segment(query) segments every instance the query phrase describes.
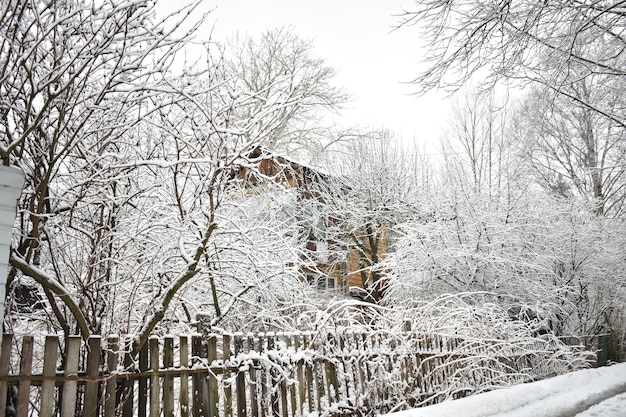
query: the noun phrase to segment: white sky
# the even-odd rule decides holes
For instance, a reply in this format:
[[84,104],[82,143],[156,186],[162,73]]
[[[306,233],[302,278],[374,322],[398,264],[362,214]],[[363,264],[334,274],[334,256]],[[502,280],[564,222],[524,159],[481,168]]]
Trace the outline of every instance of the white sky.
[[[417,89],[406,82],[417,76],[421,55],[418,45],[419,35],[414,27],[406,27],[396,31],[391,31],[399,20],[398,14],[414,5],[412,0],[204,0],[200,8],[205,11],[213,9],[205,26],[198,36],[207,39],[213,30],[212,39],[220,41],[232,35],[237,31],[257,35],[266,29],[289,25],[301,38],[313,40],[315,53],[338,71],[337,85],[346,89],[353,99],[347,106],[344,120],[347,125],[370,126],[376,128],[385,127],[397,133],[405,143],[411,143],[415,139],[420,146],[427,144],[427,151],[432,152],[441,133],[441,128],[447,117],[448,107],[440,95],[433,93],[423,97],[409,95]],[[185,0],[162,0],[161,7],[178,8]]]

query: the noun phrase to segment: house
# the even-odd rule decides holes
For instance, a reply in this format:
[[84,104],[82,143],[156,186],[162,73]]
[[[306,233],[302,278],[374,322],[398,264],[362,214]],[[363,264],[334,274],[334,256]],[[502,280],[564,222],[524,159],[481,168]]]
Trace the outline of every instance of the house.
[[257,146],[247,156],[248,166],[255,165],[255,170],[243,167],[236,171],[235,176],[246,183],[246,187],[252,192],[262,192],[261,184],[266,180],[297,191],[298,207],[297,220],[300,224],[301,236],[303,245],[301,270],[308,283],[321,290],[341,291],[345,294],[369,301],[378,301],[384,290],[384,271],[378,270],[378,264],[388,251],[389,233],[385,227],[375,223],[354,225],[340,214],[332,214],[332,204],[326,200],[339,193],[346,192],[335,177]]

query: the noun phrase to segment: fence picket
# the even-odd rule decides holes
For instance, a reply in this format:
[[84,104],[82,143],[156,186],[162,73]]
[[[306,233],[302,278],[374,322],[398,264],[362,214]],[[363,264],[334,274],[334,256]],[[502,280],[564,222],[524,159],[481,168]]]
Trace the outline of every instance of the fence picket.
[[[236,379],[236,388],[235,386],[236,393],[237,417],[247,417],[245,377],[245,372],[240,371],[242,368],[240,364],[240,370],[237,374]],[[238,358],[244,351],[244,344],[243,335],[237,334],[234,338],[234,346],[235,354]]]
[[[77,377],[79,365],[81,340],[80,336],[69,336],[66,340],[66,344],[65,348],[66,352],[65,357],[65,376],[70,378]],[[62,417],[72,417],[75,415],[75,411],[77,395],[77,384],[76,380],[68,380],[63,383],[61,410]]]
[[159,341],[158,337],[151,336],[148,341],[149,351],[149,365],[150,369],[153,373],[150,377],[150,384],[149,388],[150,394],[150,402],[149,413],[150,417],[159,417],[160,411],[160,383],[158,374],[160,350]]
[[[174,388],[172,376],[168,374],[163,377],[163,417],[174,417]],[[163,363],[164,369],[172,369],[174,365],[174,341],[173,337],[169,336],[164,338]]]
[[0,417],[4,417],[7,410],[8,382],[5,378],[9,375],[9,370],[10,364],[13,335],[9,334],[3,334],[0,352],[0,378],[2,378],[0,381]]
[[[146,376],[140,376],[138,382],[137,400],[138,402],[138,417],[146,417],[148,412],[148,406],[147,408],[148,398],[148,388],[149,378]],[[139,352],[139,372],[144,373],[149,370],[149,344],[145,343]]]
[[[369,410],[384,413],[392,407],[391,401],[401,396],[411,406],[465,396],[471,389],[468,384],[526,383],[528,377],[550,375],[553,367],[540,368],[542,351],[550,358],[552,345],[538,344],[523,349],[503,346],[503,342],[456,338],[437,335],[414,334],[415,339],[397,343],[383,339],[384,333],[336,332],[329,336],[323,333],[273,333],[254,335],[221,335],[209,334],[178,337],[180,359],[174,360],[175,342],[173,337],[151,337],[136,359],[130,356],[134,346],[131,338],[120,339],[114,335],[106,339],[106,358],[102,354],[102,337],[90,337],[83,347],[80,337],[68,337],[65,343],[64,374],[55,381],[60,342],[57,336],[46,336],[44,348],[35,349],[33,336],[22,336],[19,354],[11,353],[13,336],[5,335],[0,352],[0,401],[4,401],[0,417],[10,410],[12,415],[28,416],[30,404],[43,417],[76,415],[114,417],[119,413],[124,417],[138,416],[149,411],[150,417],[196,416],[201,417],[287,417],[312,413],[325,414],[332,408],[340,415]],[[120,367],[119,344],[125,346],[124,369]],[[16,395],[16,410],[6,408],[7,401]],[[189,378],[192,382],[192,407],[189,407]],[[19,375],[8,372],[19,367]],[[55,396],[60,400],[60,406],[54,403]]]
[[[182,372],[180,379],[180,413],[181,417],[189,417],[189,394],[188,390],[189,378],[187,372]],[[189,368],[189,339],[186,335],[182,335],[179,339],[180,346],[179,349],[179,356],[180,368],[184,370]]]
[[39,417],[51,417],[53,413],[55,385],[53,377],[56,375],[56,365],[58,354],[58,345],[59,347],[58,336],[47,335],[45,340],[44,355],[44,361],[42,373],[44,377],[50,378],[51,379],[46,379],[42,382],[41,397],[41,404],[39,412]]
[[[30,391],[31,380],[26,378],[18,382],[18,390],[16,410],[16,417],[26,417],[28,414]],[[24,336],[22,340],[22,346],[20,364],[20,375],[25,376],[30,376],[32,368],[33,348],[33,336]]]
[[[209,372],[208,379],[204,378],[205,382],[203,385],[204,390],[206,390],[206,394],[202,395],[206,398],[208,413],[209,417],[218,417],[219,401],[219,387],[217,377],[213,372]],[[217,359],[217,335],[211,335],[208,339],[208,354],[207,359],[210,367]]]
[[[203,379],[200,374],[194,373],[192,377],[192,409],[193,417],[202,417],[206,416],[205,410],[206,410],[202,394]],[[202,353],[202,336],[198,334],[192,335],[192,355],[193,359],[192,366],[201,365]]]
[[[232,387],[230,382],[231,372],[226,370],[223,373],[222,379],[224,387],[224,413],[225,417],[232,417],[233,413],[232,392]],[[223,350],[222,348],[223,361],[226,362],[231,358],[231,335],[227,334],[222,335],[222,340]]]
[[83,405],[83,415],[90,417],[97,417],[98,413],[99,397],[99,383],[96,379],[99,374],[99,369],[101,358],[101,336],[90,336],[88,340],[88,350],[86,374],[87,381],[85,384],[85,391]]
[[[105,417],[115,417],[116,413],[116,401],[118,397],[117,383],[117,379],[111,378],[106,381],[105,413]],[[119,339],[116,335],[108,337],[107,342],[107,371],[110,373],[117,372],[119,343]]]
[[[135,391],[134,386],[134,379],[126,378],[123,384],[123,388],[119,402],[123,403],[123,417],[134,417],[134,395]],[[128,371],[133,368],[134,361],[131,354],[134,350],[134,342],[133,338],[129,336],[126,340],[125,346],[124,369]]]

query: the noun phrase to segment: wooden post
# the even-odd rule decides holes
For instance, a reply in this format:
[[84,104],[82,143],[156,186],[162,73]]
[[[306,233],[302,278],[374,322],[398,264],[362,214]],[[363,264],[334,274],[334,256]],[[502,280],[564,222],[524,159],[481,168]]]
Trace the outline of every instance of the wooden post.
[[150,402],[149,413],[150,417],[159,417],[160,411],[160,388],[158,372],[159,368],[159,341],[157,336],[150,336],[148,344],[149,344],[149,364],[152,374],[150,377],[150,384],[149,392]]
[[[143,376],[139,377],[138,386],[138,417],[146,417],[148,410],[147,405],[148,401],[148,383],[149,377]],[[139,371],[143,373],[149,370],[149,344],[145,343],[139,352]]]
[[[237,412],[237,417],[247,417],[245,376],[245,372],[240,369],[239,370],[236,377],[236,390]],[[234,338],[234,345],[235,355],[238,356],[243,353],[243,335],[237,334]],[[253,365],[250,365],[250,368],[253,368]]]
[[[20,365],[20,375],[27,377],[31,375],[32,365],[33,343],[33,336],[24,336],[22,340],[22,345]],[[16,409],[16,417],[27,417],[28,413],[28,408],[30,400],[30,379],[26,378],[19,382],[18,387],[18,393]]]
[[[313,383],[313,364],[308,361],[305,365],[305,378],[306,382],[305,384],[306,388],[306,393],[308,400],[309,413],[312,413],[317,410],[314,404],[315,394]],[[309,347],[309,335],[304,333],[303,338],[303,345],[305,349]]]
[[[174,389],[172,375],[165,375],[163,379],[163,417],[174,417]],[[165,370],[173,369],[174,363],[174,343],[173,337],[169,336],[164,338],[164,343],[163,366]]]
[[[182,372],[180,378],[180,413],[181,417],[189,417],[189,403],[188,380],[188,375],[186,372]],[[189,340],[187,336],[180,336],[179,340],[180,346],[180,363],[181,369],[188,369],[189,365]]]
[[[272,390],[271,395],[271,401],[270,399],[272,414],[275,417],[279,417],[279,400],[278,391],[276,388],[278,385],[278,379],[276,371],[272,366],[269,373],[270,374]],[[267,347],[268,353],[275,350],[275,337],[274,333],[267,333]]]
[[[12,334],[4,334],[2,338],[0,353],[0,377],[4,377],[8,376],[9,372],[10,363],[11,355],[11,351],[13,336]],[[0,416],[4,417],[6,409],[7,403],[7,395],[8,383],[5,379],[0,382]]]
[[[292,380],[289,386],[290,395],[291,411],[291,415],[295,416],[297,411],[296,392],[296,387]],[[300,335],[292,333],[285,336],[285,343],[288,348],[293,347],[296,352],[299,345],[298,337]],[[290,364],[290,368],[291,379],[293,379],[296,368],[296,363],[295,365],[292,360]]]
[[325,395],[324,378],[323,372],[324,366],[323,361],[319,358],[315,358],[313,362],[313,371],[315,382],[316,389],[317,409],[316,409],[319,413],[321,410],[321,398]]
[[[192,377],[192,409],[193,417],[203,417],[207,416],[206,411],[206,405],[203,400],[202,392],[203,383],[203,379],[202,375],[198,373],[194,373]],[[192,336],[192,355],[194,362],[192,366],[201,361],[202,351],[202,337],[199,333]]]
[[[300,407],[299,409],[301,415],[304,415],[304,404],[306,400],[306,391],[304,378],[303,365],[303,359],[299,359],[296,365],[296,373],[298,384],[299,403]],[[294,345],[296,352],[300,352],[300,342],[301,334],[297,334],[295,338]]]
[[218,417],[219,394],[217,377],[214,374],[210,369],[214,364],[217,359],[217,335],[211,335],[208,339],[208,356],[207,358],[209,366],[208,387],[205,380],[204,388],[206,392],[203,396],[207,401],[208,417]]
[[[124,381],[121,399],[123,403],[123,417],[134,417],[134,379],[128,378]],[[134,340],[129,336],[126,341],[125,345],[124,368],[126,372],[130,372],[133,368],[134,361],[131,352],[134,352]]]
[[[231,374],[230,371],[224,370],[223,376],[222,380],[224,385],[224,415],[227,417],[232,417],[232,387],[230,381],[229,383]],[[222,335],[223,353],[223,361],[225,366],[231,358],[231,335],[227,334]]]
[[334,364],[332,360],[328,360],[327,365],[328,363],[328,378],[333,388],[333,390],[329,389],[328,396],[332,404],[332,391],[334,390],[334,400],[338,402],[340,401],[339,382],[336,365]]
[[[270,403],[267,398],[267,377],[264,366],[261,363],[256,374],[256,380],[258,385],[260,382],[260,399],[257,401],[261,404],[260,411],[260,417],[265,417]],[[258,337],[255,350],[259,353],[266,352],[265,347],[265,335],[261,333]],[[252,415],[256,415],[254,411]]]
[[86,373],[87,381],[85,384],[85,391],[83,407],[83,415],[96,417],[98,415],[99,395],[99,383],[97,379],[99,375],[99,368],[101,360],[101,336],[90,336],[88,339],[88,351]]
[[58,347],[59,345],[58,336],[47,335],[45,339],[44,356],[43,373],[44,379],[42,383],[39,417],[52,417],[53,412],[54,400],[55,384],[53,379],[45,379],[45,377],[54,378],[56,374],[56,364],[58,356]]
[[[78,367],[80,355],[81,336],[68,336],[66,340],[65,377],[76,377],[78,373]],[[63,382],[63,390],[61,408],[61,417],[74,417],[75,415],[76,400],[77,396],[77,381],[73,380]]]
[[116,413],[117,385],[117,380],[114,376],[114,374],[117,370],[118,361],[119,339],[117,336],[110,336],[107,340],[107,347],[108,351],[107,356],[107,369],[109,378],[106,382],[105,413],[105,417],[115,417]]
[[[249,372],[250,376],[250,387],[249,391],[250,393],[251,415],[253,417],[259,416],[258,407],[258,401],[257,390],[258,386],[256,370],[256,360],[250,366]],[[248,337],[248,342],[249,350],[256,350],[255,343],[253,335],[249,334]]]

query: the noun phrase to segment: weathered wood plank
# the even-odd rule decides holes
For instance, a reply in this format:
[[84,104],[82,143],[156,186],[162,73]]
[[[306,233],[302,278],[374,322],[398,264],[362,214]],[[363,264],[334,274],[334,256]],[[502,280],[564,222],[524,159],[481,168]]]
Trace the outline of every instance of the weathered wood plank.
[[[163,417],[174,417],[174,387],[172,375],[165,374],[163,378]],[[171,369],[174,365],[174,341],[173,337],[169,336],[164,338],[163,361],[163,367],[166,369]]]
[[[123,417],[134,417],[134,405],[135,383],[134,379],[126,378],[123,384],[123,388],[119,402],[123,402]],[[134,359],[131,354],[134,350],[134,341],[132,337],[128,337],[126,341],[124,361],[124,369],[128,370],[133,369]]]
[[[203,396],[206,400],[207,404],[208,417],[218,417],[219,395],[219,386],[217,378],[214,373],[211,372],[204,380],[204,384],[203,389],[205,392]],[[217,359],[217,337],[213,335],[208,338],[207,345],[207,351],[208,355],[207,358],[209,365],[213,364]]]
[[85,384],[85,390],[83,406],[83,416],[94,417],[98,416],[99,396],[99,382],[95,380],[98,376],[101,359],[101,336],[90,336],[87,343],[88,348],[86,373],[87,381]]
[[150,378],[149,392],[150,402],[149,413],[150,417],[159,417],[160,413],[160,383],[157,371],[159,370],[159,361],[160,349],[158,337],[151,336],[148,343],[149,347],[149,369],[155,373]]
[[[8,376],[10,364],[13,335],[11,334],[3,334],[0,352],[0,378]],[[0,382],[0,417],[4,417],[7,410],[8,381],[2,379]],[[9,411],[14,413],[14,410]]]
[[[188,373],[182,372],[180,378],[180,397],[179,401],[180,407],[180,413],[181,417],[189,417],[189,408]],[[189,338],[185,335],[179,337],[179,360],[181,369],[187,369],[189,366]]]
[[[222,379],[224,387],[223,389],[224,393],[224,413],[225,417],[232,417],[233,413],[232,390],[230,381],[231,373],[230,371],[225,370]],[[222,337],[223,350],[223,358],[224,364],[231,359],[231,341],[232,337],[228,334],[224,334]]]
[[[202,393],[203,389],[203,381],[204,379],[201,374],[196,374],[194,373],[192,377],[192,413],[193,417],[202,417],[206,416],[205,409],[206,411],[206,405],[203,399]],[[193,361],[192,366],[195,366],[201,362],[202,356],[202,336],[198,334],[192,335],[192,351]]]
[[[56,366],[58,355],[58,351],[59,343],[58,336],[48,335],[45,340],[44,355],[44,361],[42,373],[44,377],[53,378],[56,374]],[[39,417],[52,417],[54,406],[55,383],[53,379],[45,379],[42,383]]]
[[[115,417],[116,413],[117,400],[118,396],[117,383],[117,378],[110,377],[106,382],[105,410],[105,417]],[[107,370],[109,374],[117,371],[118,361],[119,339],[120,338],[114,335],[107,338]]]
[[[237,413],[237,417],[247,417],[246,385],[246,377],[245,379],[246,372],[240,369],[236,377],[236,393]],[[242,335],[239,334],[234,336],[234,347],[235,355],[237,356],[241,355],[244,351],[244,340]]]
[[[138,383],[138,417],[146,417],[148,412],[148,406],[147,408],[148,398],[148,389],[149,377],[140,377]],[[139,372],[146,372],[149,368],[149,344],[144,344],[139,353]]]
[[[20,375],[25,376],[30,376],[32,368],[33,346],[34,341],[32,336],[24,336],[22,340],[22,344],[20,364]],[[18,392],[16,408],[16,417],[27,417],[30,400],[30,379],[24,379],[19,382],[18,387]]]
[[[69,336],[66,340],[65,367],[64,374],[68,377],[76,377],[78,373],[80,354],[80,350],[81,340],[80,336]],[[63,384],[62,394],[61,413],[61,417],[74,417],[75,413],[77,394],[77,381],[65,381]]]

